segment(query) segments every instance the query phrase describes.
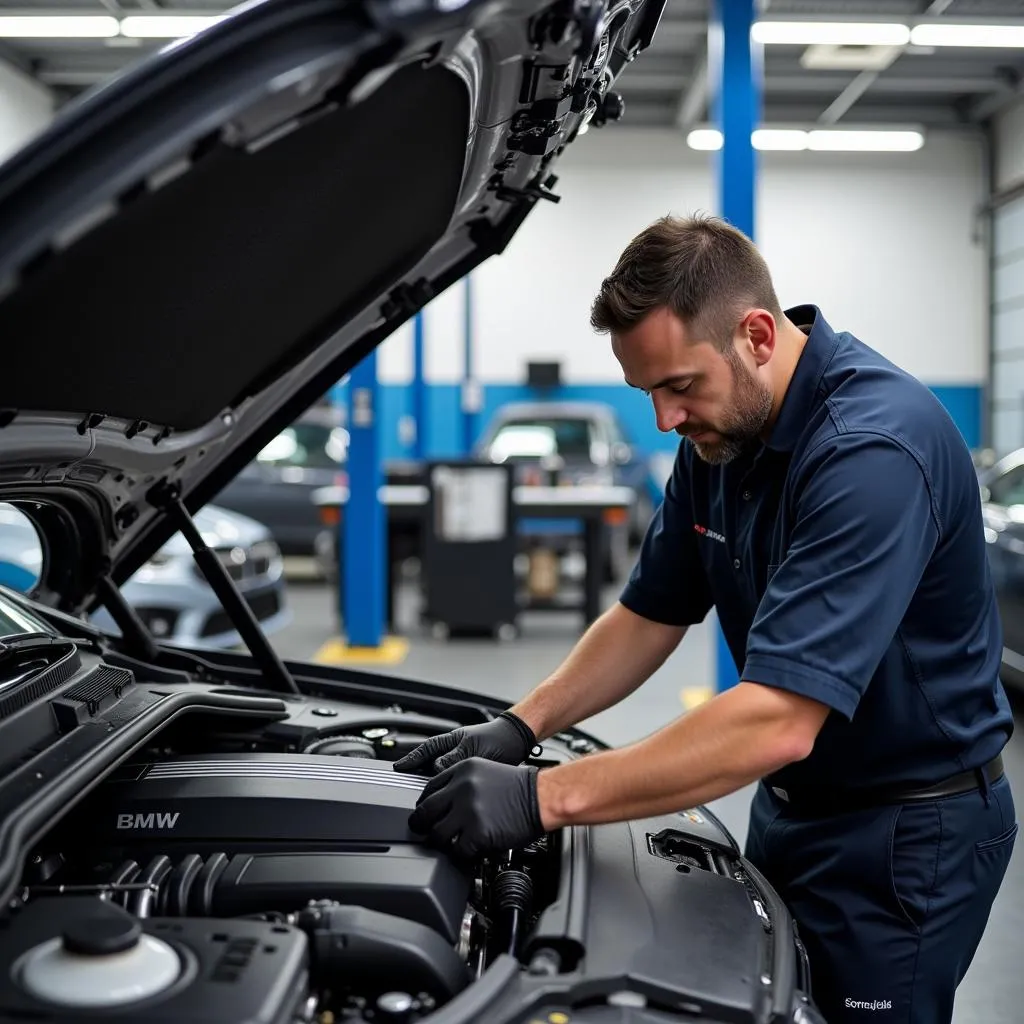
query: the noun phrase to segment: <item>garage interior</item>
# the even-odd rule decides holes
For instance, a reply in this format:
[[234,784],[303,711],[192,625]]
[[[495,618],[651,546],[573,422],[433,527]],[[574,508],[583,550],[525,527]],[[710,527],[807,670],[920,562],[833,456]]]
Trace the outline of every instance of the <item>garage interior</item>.
[[[660,500],[680,439],[658,432],[645,399],[625,386],[606,343],[587,326],[588,302],[629,237],[663,213],[717,212],[748,184],[757,241],[773,269],[783,306],[818,303],[834,327],[852,331],[925,382],[942,401],[974,454],[986,507],[1024,510],[1024,1],[1014,0],[767,0],[756,5],[754,38],[764,59],[738,84],[715,61],[726,1],[669,0],[654,44],[620,79],[621,118],[575,144],[559,168],[560,203],[540,203],[508,249],[435,298],[275,439],[210,504],[218,509],[256,522],[242,540],[222,542],[235,581],[266,590],[250,603],[281,657],[406,676],[516,701],[560,665],[592,616],[615,601],[634,563],[647,521]],[[211,0],[0,0],[0,160],[34,137],[64,108],[175,39],[200,31],[229,9]],[[737,678],[712,614],[634,696],[580,726],[613,746],[637,740],[734,684]],[[1017,943],[1024,932],[1024,855],[1018,843],[981,947],[957,997],[956,1024],[1019,1022],[1024,995]],[[162,606],[158,592],[179,558],[171,549],[133,578],[131,601],[156,637],[188,644],[238,645],[228,618],[198,580],[192,607]],[[1024,541],[988,530],[992,557],[1021,563],[1000,577],[1005,683],[1019,726],[1024,725]],[[720,102],[738,89],[758,103],[760,131],[749,168],[723,163]],[[711,805],[742,845],[752,787]],[[1024,795],[1024,738],[1018,728],[1004,754],[1007,774]],[[485,519],[494,521],[486,553],[470,557],[458,548]],[[562,492],[513,511],[513,486]],[[363,544],[356,531],[371,520],[379,525],[380,544]],[[20,527],[0,508],[0,530]],[[513,471],[473,478],[472,469]]]

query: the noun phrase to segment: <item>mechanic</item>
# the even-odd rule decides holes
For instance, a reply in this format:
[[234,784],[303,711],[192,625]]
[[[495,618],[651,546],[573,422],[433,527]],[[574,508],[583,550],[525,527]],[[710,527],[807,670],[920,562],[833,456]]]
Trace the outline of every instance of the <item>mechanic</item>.
[[[1016,832],[1014,803],[1000,756],[1014,723],[1000,680],[1001,632],[986,555],[979,487],[970,454],[953,421],[928,389],[849,333],[835,332],[815,305],[781,310],[761,253],[746,236],[715,218],[663,218],[630,242],[594,302],[591,323],[608,335],[628,384],[649,394],[659,428],[682,436],[671,478],[620,600],[589,628],[561,666],[525,698],[491,722],[434,737],[394,766],[430,775],[409,826],[465,856],[524,845],[550,829],[663,815],[710,801],[757,781],[745,853],[788,903],[810,955],[813,996],[829,1023],[869,1019],[935,1024],[951,1020],[955,990],[974,955],[1007,866]],[[714,606],[742,681],[639,742],[543,770],[526,763],[534,744],[617,703],[641,685]],[[921,345],[942,328],[938,310],[921,309]]]

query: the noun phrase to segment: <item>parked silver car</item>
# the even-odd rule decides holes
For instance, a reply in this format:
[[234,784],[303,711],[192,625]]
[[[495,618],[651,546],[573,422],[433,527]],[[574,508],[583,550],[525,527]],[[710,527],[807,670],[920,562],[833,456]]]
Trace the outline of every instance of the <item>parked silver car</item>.
[[[122,586],[122,592],[156,638],[185,646],[226,648],[242,642],[216,595],[196,565],[186,539],[178,532]],[[290,612],[287,606],[281,554],[267,527],[257,521],[210,504],[193,516],[207,546],[215,550],[266,634],[272,634],[290,622]],[[107,611],[99,610],[93,620],[104,629],[114,628]]]
[[[188,647],[230,648],[242,641],[217,597],[197,566],[185,538],[176,532],[121,588],[123,594],[156,639]],[[267,527],[247,517],[209,504],[193,517],[208,547],[215,550],[267,634],[273,633],[290,622],[281,554]],[[16,507],[0,504],[0,583],[19,591],[29,591],[37,580],[42,562],[42,548],[34,527]],[[92,615],[92,622],[107,630],[116,631],[116,624],[104,607]]]

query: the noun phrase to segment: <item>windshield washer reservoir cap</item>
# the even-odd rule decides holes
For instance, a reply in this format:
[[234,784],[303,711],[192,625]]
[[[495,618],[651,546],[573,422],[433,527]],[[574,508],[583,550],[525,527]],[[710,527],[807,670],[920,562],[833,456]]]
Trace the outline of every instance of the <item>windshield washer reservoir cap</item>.
[[180,977],[183,965],[176,951],[162,940],[143,932],[139,921],[118,907],[107,904],[80,916],[66,925],[61,936],[50,939],[28,951],[15,967],[14,975],[24,990],[44,1002],[79,1008],[98,1008],[122,1006],[155,996],[171,987]]
[[62,947],[66,952],[86,956],[100,956],[121,953],[133,948],[137,945],[142,935],[142,929],[139,921],[127,913],[116,914],[102,911],[117,909],[112,907],[98,908],[96,913],[81,917],[69,923],[63,930]]

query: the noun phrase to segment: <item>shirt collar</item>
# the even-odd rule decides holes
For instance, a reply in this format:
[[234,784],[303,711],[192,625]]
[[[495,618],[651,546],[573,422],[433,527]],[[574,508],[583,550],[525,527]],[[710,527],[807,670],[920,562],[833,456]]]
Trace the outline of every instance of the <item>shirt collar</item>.
[[778,451],[792,451],[820,401],[819,390],[821,379],[835,351],[838,341],[837,336],[816,305],[801,305],[786,310],[785,315],[793,323],[804,328],[808,337],[788,387],[777,419],[765,446]]

